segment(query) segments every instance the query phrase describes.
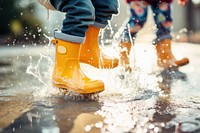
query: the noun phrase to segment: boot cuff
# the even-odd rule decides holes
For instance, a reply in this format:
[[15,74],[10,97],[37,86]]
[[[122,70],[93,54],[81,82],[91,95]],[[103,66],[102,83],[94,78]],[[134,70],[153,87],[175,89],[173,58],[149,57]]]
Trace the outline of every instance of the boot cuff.
[[106,26],[106,25],[101,23],[95,22],[94,22],[93,26],[97,28],[105,28]]
[[153,40],[152,44],[155,45],[162,41],[166,39],[172,39],[172,36],[168,34],[169,35],[164,35],[157,38]]
[[75,36],[63,33],[61,31],[55,30],[54,33],[54,38],[56,38],[66,41],[76,43],[83,43],[85,39],[85,37],[83,37]]

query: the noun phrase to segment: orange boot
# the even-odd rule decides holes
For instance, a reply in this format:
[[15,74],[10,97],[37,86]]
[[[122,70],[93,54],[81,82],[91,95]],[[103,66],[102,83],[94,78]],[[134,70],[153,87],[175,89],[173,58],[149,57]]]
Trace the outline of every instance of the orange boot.
[[104,83],[100,80],[94,80],[90,79],[86,76],[85,76],[80,67],[79,61],[79,57],[81,44],[74,43],[68,42],[61,40],[57,39],[52,41],[56,46],[56,53],[54,69],[52,79],[53,77],[53,85],[56,87],[73,91],[74,92],[82,94],[88,94],[93,93],[100,92],[104,90]]
[[130,55],[130,51],[132,46],[131,42],[122,42],[119,44],[120,50],[120,61],[121,65],[125,68],[125,71],[131,71],[130,62],[130,57],[129,59]]
[[119,42],[120,53],[119,57],[120,55],[120,63],[124,68],[126,72],[129,71],[127,72],[131,72],[130,61],[130,53],[133,42],[133,39],[130,33],[130,27],[129,25],[125,25],[124,27],[123,25],[115,35],[116,40]]
[[82,63],[86,63],[98,68],[113,68],[118,66],[118,59],[110,57],[104,54],[99,47],[98,40],[98,39],[100,28],[97,28],[93,26],[89,26],[89,28],[87,32],[86,33],[86,38],[85,42],[81,45],[80,62]]
[[184,58],[180,60],[177,60],[172,53],[171,48],[171,39],[166,39],[164,40],[163,40],[156,44],[157,56],[158,59],[157,60],[158,66],[166,68],[174,66],[178,66],[177,67],[185,65],[189,63],[189,59],[188,58]]

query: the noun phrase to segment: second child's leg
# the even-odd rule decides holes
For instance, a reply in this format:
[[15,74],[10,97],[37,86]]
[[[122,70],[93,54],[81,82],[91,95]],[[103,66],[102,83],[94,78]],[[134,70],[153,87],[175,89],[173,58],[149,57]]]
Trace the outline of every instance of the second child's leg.
[[172,22],[171,13],[171,6],[170,8],[171,3],[167,3],[164,2],[160,3],[155,3],[151,5],[152,11],[153,9],[155,24],[156,22],[157,29],[156,33],[157,37],[154,42],[155,46],[156,44],[157,58],[157,62],[158,66],[166,68],[174,66],[181,66],[185,65],[189,63],[189,59],[187,58],[185,58],[178,60],[175,58],[172,52],[171,47],[172,38],[171,33]]
[[123,65],[126,71],[130,71],[131,70],[130,65],[130,59],[129,59],[131,47],[132,47],[132,43],[134,40],[136,36],[136,35],[144,25],[147,19],[147,9],[148,3],[144,2],[136,1],[137,2],[132,2],[128,3],[130,9],[131,15],[128,22],[125,26],[122,26],[122,29],[123,27],[122,33],[118,33],[120,34],[119,38],[120,42],[119,46],[121,50],[120,55],[120,60],[122,67]]

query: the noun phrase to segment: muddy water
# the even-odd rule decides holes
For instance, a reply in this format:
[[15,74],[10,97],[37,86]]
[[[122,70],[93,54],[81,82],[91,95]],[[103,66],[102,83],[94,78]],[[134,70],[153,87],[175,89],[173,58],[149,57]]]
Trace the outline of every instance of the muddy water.
[[[82,96],[74,94],[70,92],[65,94],[61,91],[51,86],[51,74],[53,66],[53,48],[46,47],[34,48],[7,48],[1,49],[0,62],[0,132],[7,133],[12,132],[29,133],[64,133],[69,132],[73,133],[92,132],[96,133],[100,132],[105,133],[124,133],[128,132],[139,133],[154,133],[158,132],[165,133],[196,133],[200,132],[200,93],[199,88],[200,84],[199,79],[199,68],[200,62],[198,61],[200,56],[198,50],[200,46],[191,44],[175,45],[175,51],[178,50],[180,55],[187,55],[191,61],[189,65],[179,69],[166,70],[162,70],[155,65],[155,54],[151,46],[146,46],[142,45],[135,46],[132,62],[133,69],[132,73],[125,73],[120,66],[114,69],[110,70],[97,69],[87,65],[81,64],[84,71],[88,76],[95,78],[99,78],[103,80],[106,87],[104,92],[90,96]],[[188,51],[186,47],[191,50]]]

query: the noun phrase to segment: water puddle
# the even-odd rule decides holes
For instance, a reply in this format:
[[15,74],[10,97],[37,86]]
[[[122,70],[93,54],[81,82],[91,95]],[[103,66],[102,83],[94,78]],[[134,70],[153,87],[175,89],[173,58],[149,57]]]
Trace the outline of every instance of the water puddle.
[[[105,91],[94,95],[80,95],[52,87],[51,80],[51,76],[53,68],[54,48],[53,44],[49,44],[44,47],[45,52],[41,53],[37,58],[28,56],[29,62],[28,66],[23,66],[19,65],[16,70],[20,69],[19,73],[13,77],[23,76],[18,80],[14,79],[14,86],[0,86],[0,105],[2,105],[1,112],[3,110],[10,119],[0,132],[40,132],[44,133],[49,132],[68,132],[75,133],[79,131],[86,132],[120,133],[129,132],[147,133],[148,132],[161,133],[159,132],[167,133],[171,132],[184,133],[200,132],[200,101],[198,87],[198,83],[192,77],[193,75],[189,73],[191,71],[181,71],[177,69],[167,70],[161,70],[155,67],[154,66],[154,62],[148,62],[154,58],[151,52],[146,52],[147,47],[142,45],[134,47],[141,49],[133,51],[136,54],[140,54],[142,56],[135,55],[133,60],[134,64],[132,66],[133,69],[131,73],[125,72],[121,65],[113,69],[97,69],[91,66],[85,64],[81,64],[81,67],[87,76],[96,79],[97,77],[103,81],[105,85]],[[20,93],[25,93],[21,96],[21,100],[17,101],[16,96]],[[8,114],[14,114],[14,112],[15,108],[21,110],[14,116]],[[13,73],[5,75],[8,79],[12,79]],[[8,103],[8,107],[14,109],[14,110],[6,110],[6,106],[5,103]],[[0,112],[0,122],[5,119]],[[4,67],[11,66],[5,63]],[[8,85],[8,81],[6,81],[4,85]],[[144,59],[149,60],[144,63]],[[14,107],[9,105],[19,105]]]

